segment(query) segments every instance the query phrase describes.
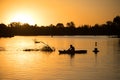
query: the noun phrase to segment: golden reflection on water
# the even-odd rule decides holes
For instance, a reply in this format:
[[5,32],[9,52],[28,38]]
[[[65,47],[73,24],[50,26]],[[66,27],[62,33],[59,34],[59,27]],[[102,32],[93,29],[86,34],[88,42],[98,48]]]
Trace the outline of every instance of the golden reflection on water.
[[[85,79],[90,80],[97,79],[101,80],[101,79],[105,80],[114,78],[114,77],[116,73],[110,71],[113,70],[111,69],[118,70],[113,68],[113,66],[115,66],[115,64],[119,65],[119,62],[114,64],[113,54],[115,55],[114,53],[115,51],[108,51],[109,49],[113,50],[113,46],[111,46],[111,41],[105,37],[99,38],[101,37],[96,38],[90,37],[52,37],[54,38],[48,37],[42,37],[38,36],[35,38],[39,41],[42,41],[48,44],[52,47],[55,47],[56,51],[51,53],[47,52],[35,51],[28,52],[22,51],[23,49],[28,48],[38,48],[42,45],[38,44],[40,43],[36,44],[33,41],[35,37],[29,37],[17,36],[13,38],[1,39],[0,40],[1,41],[0,46],[1,47],[5,48],[8,51],[0,51],[0,80],[25,80],[54,80],[58,79],[63,80],[77,80],[81,79],[81,80]],[[88,50],[87,54],[75,54],[73,58],[72,59],[70,55],[59,55],[58,50],[61,49],[68,49],[68,48],[70,44],[73,44],[74,45],[76,49],[86,49]],[[91,51],[95,48],[94,43],[96,40],[98,43],[98,47],[100,51],[100,52],[96,55]],[[115,42],[113,38],[113,42]],[[119,59],[118,55],[117,56]],[[111,76],[114,75],[113,77]],[[104,79],[103,78],[101,77],[104,77]],[[103,72],[104,70],[104,74]]]
[[28,53],[20,51],[17,52],[19,53],[11,53],[7,54],[9,53],[4,53],[0,54],[0,61],[1,59],[0,64],[1,64],[0,67],[0,71],[2,74],[2,76],[0,78],[2,77],[7,78],[5,77],[10,78],[8,77],[15,79],[23,78],[27,79],[27,77],[28,77],[32,78],[37,71],[39,72],[43,66],[44,63],[43,62],[44,60],[41,54],[35,53]]

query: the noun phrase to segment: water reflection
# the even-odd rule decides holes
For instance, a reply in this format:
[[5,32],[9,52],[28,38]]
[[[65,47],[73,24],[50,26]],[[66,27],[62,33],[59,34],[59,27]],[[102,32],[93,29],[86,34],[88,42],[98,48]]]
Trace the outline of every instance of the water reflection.
[[41,53],[31,52],[33,53],[28,52],[18,51],[14,51],[14,53],[8,52],[11,54],[5,53],[1,53],[0,56],[0,65],[1,63],[0,68],[0,73],[3,73],[1,74],[0,75],[0,80],[4,79],[9,80],[18,80],[16,79],[21,80],[27,80],[33,78],[35,79],[35,73],[40,71],[41,72],[43,72],[44,70],[42,71],[42,69],[45,65],[47,60],[46,61],[45,55],[49,55],[50,54],[46,54],[39,52]]
[[97,65],[98,54],[94,54],[95,56],[95,62]]
[[118,43],[119,51],[120,49],[120,39],[119,37]]
[[[118,54],[120,49],[120,39],[107,38],[103,36],[101,37],[95,37],[95,38],[90,36],[88,37],[80,37],[82,36],[74,37],[62,37],[64,36],[56,37],[56,36],[52,38],[51,37],[41,36],[33,36],[27,37],[19,36],[15,36],[15,37],[8,39],[0,39],[0,47],[7,49],[6,51],[0,51],[0,80],[60,80],[95,80],[93,79],[100,80],[107,80],[105,79],[114,80],[119,80],[120,72],[120,54]],[[35,48],[40,46],[39,44],[35,44],[33,40],[35,38],[40,41],[44,41],[44,42],[53,46],[56,48],[56,51],[51,53],[47,52],[37,51],[28,51],[30,52],[21,51],[25,48]],[[70,44],[71,44],[75,45],[76,49],[80,49],[84,50],[84,49],[88,50],[87,54],[73,54],[75,55],[65,54],[59,55],[58,50],[67,49],[69,45]],[[100,44],[96,46],[100,51],[100,53],[96,54],[95,55],[92,51],[95,47],[94,43],[97,41]]]
[[59,55],[66,55],[70,56],[71,59],[73,59],[75,55],[76,54],[60,54],[59,52]]

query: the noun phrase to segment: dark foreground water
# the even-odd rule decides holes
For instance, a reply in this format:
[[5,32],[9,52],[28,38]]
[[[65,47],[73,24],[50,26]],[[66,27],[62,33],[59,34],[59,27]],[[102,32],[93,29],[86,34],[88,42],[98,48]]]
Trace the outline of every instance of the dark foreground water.
[[[12,38],[0,38],[0,80],[120,80],[120,39],[118,38],[110,38],[106,36],[57,36],[53,37],[47,36],[16,36]],[[87,54],[76,54],[73,56],[67,55],[59,55],[59,54],[58,50],[63,49],[68,49],[68,48],[70,44],[74,45],[76,49],[84,49],[88,50]],[[34,39],[39,40],[37,41],[42,41],[48,44],[56,49],[55,52],[51,52],[34,51],[28,52],[22,51],[23,49],[30,48],[42,48],[40,47],[44,45],[42,44],[36,44],[34,43]],[[101,51],[97,54],[95,54],[91,51],[95,48],[95,42],[97,42],[97,48]]]

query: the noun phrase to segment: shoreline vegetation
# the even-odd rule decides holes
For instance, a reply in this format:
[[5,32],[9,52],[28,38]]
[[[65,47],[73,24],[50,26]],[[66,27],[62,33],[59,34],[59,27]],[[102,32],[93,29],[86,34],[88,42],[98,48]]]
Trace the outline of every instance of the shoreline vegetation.
[[82,35],[98,35],[96,36],[101,35],[109,35],[107,36],[114,35],[116,37],[120,37],[120,16],[116,16],[112,21],[108,21],[104,24],[98,25],[100,24],[96,24],[93,26],[89,25],[75,26],[74,22],[68,22],[65,27],[63,23],[58,23],[55,25],[52,24],[48,26],[37,26],[37,24],[33,25],[29,25],[28,23],[23,23],[23,24],[19,22],[13,22],[7,25],[6,25],[3,23],[0,24],[0,37],[7,37],[22,36],[42,36],[40,35],[47,36],[63,36],[68,35],[66,36]]

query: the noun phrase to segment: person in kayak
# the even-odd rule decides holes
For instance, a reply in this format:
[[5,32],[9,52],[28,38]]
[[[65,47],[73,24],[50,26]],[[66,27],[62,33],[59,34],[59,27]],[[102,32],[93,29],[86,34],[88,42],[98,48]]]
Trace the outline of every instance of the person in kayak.
[[73,52],[75,51],[75,49],[73,45],[70,45],[70,48],[67,50]]

